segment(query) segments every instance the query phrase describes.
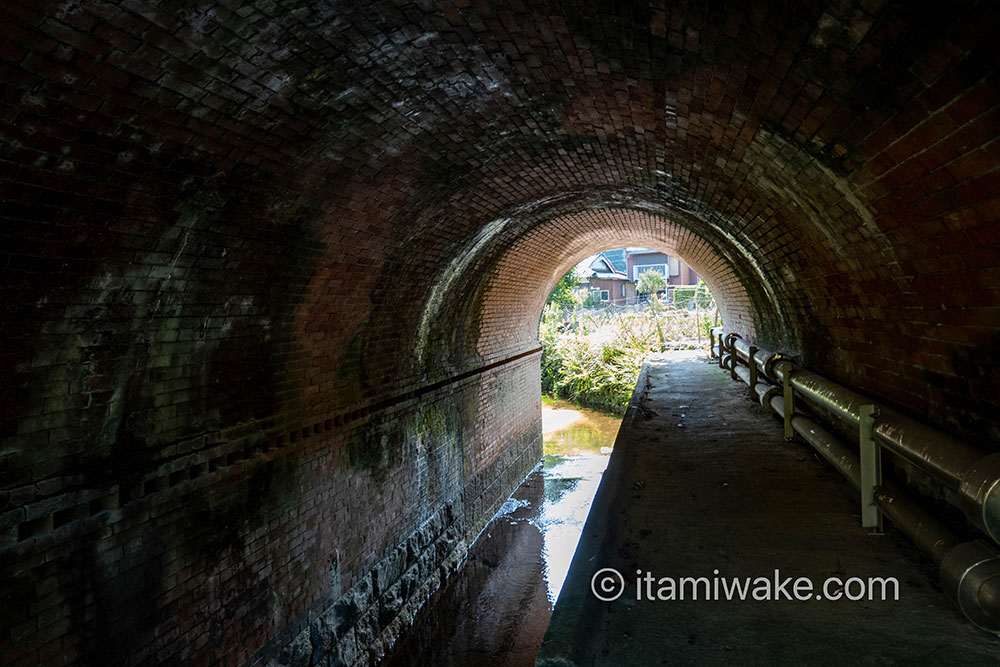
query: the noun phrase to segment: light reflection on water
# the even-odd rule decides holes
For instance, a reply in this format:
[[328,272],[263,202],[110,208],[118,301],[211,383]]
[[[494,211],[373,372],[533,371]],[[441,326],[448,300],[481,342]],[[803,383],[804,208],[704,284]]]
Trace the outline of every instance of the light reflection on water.
[[544,460],[505,503],[471,548],[468,559],[459,571],[453,574],[418,613],[413,626],[401,637],[382,665],[426,664],[464,666],[489,664],[510,666],[531,665],[564,581],[618,430],[621,418],[589,410],[565,401],[543,399]]
[[583,408],[564,400],[543,398],[543,438],[545,454],[558,455],[591,454],[609,454],[616,437],[621,421],[621,417]]
[[543,460],[545,500],[536,517],[531,520],[542,532],[544,545],[542,555],[549,602],[554,605],[562,588],[593,499],[606,466],[620,423],[619,418],[579,407],[566,401],[546,398],[543,406],[544,456]]
[[564,456],[546,455],[544,459],[545,490],[543,506],[532,521],[542,532],[544,572],[548,589],[548,600],[553,605],[557,599],[566,576],[592,502],[608,460],[608,456],[599,454],[577,454]]

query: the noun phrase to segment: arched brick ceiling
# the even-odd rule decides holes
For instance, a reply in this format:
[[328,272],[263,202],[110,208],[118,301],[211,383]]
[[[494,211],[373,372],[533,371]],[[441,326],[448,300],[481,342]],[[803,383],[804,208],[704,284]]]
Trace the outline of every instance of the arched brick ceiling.
[[[504,323],[500,330],[513,329],[514,323],[506,324],[505,320],[517,318],[519,324],[528,326],[527,337],[535,335],[536,317],[533,321],[529,316],[541,311],[542,304],[561,276],[573,266],[592,253],[626,245],[652,248],[682,258],[706,281],[715,295],[725,321],[753,336],[754,332],[754,313],[762,314],[776,330],[780,328],[781,320],[767,294],[760,291],[753,302],[744,285],[761,286],[740,257],[724,258],[725,241],[717,239],[714,245],[690,229],[675,223],[662,213],[624,208],[600,208],[552,218],[520,238],[505,256],[487,288],[487,311]],[[736,270],[736,265],[750,273],[742,281]],[[484,322],[493,324],[489,315],[483,315]]]
[[[624,245],[654,247],[683,258],[702,275],[716,294],[725,320],[753,336],[755,315],[766,318],[771,330],[784,331],[774,301],[751,258],[741,257],[722,235],[680,213],[676,213],[689,227],[673,222],[667,212],[644,202],[599,202],[577,192],[561,208],[570,207],[568,212],[554,214],[551,207],[535,214],[537,221],[515,225],[513,219],[501,219],[492,238],[478,244],[480,252],[458,256],[438,284],[421,317],[422,330],[418,340],[417,356],[422,359],[435,345],[434,333],[452,345],[465,345],[476,352],[478,359],[491,361],[498,350],[508,355],[522,350],[514,346],[534,347],[542,305],[555,283],[568,269],[592,253]],[[453,332],[469,333],[468,340],[448,339]],[[746,289],[747,283],[757,289],[752,300]]]
[[700,2],[540,0],[340,1],[4,0],[0,5],[0,552],[8,594],[0,608],[23,664],[65,649],[116,664],[157,658],[243,665],[280,651],[333,600],[366,578],[434,515],[449,544],[479,523],[534,462],[539,409],[536,356],[538,314],[547,291],[566,268],[590,252],[631,242],[677,252],[707,278],[721,301],[728,326],[800,356],[801,363],[978,442],[1000,446],[996,415],[1000,394],[1000,106],[997,2],[920,3],[888,0]]
[[615,2],[269,3],[15,2],[0,9],[5,17],[2,167],[6,305],[4,362],[15,378],[3,399],[15,415],[33,401],[38,388],[66,381],[53,360],[67,361],[67,342],[87,336],[88,357],[68,360],[119,387],[75,406],[95,438],[123,431],[153,439],[142,423],[164,420],[151,398],[179,372],[201,409],[155,438],[170,439],[255,419],[294,422],[404,390],[529,346],[541,297],[560,272],[584,253],[633,240],[686,252],[722,295],[730,325],[801,354],[804,363],[954,427],[1000,440],[991,420],[1000,363],[1000,269],[996,9],[992,3],[815,2],[677,3]]

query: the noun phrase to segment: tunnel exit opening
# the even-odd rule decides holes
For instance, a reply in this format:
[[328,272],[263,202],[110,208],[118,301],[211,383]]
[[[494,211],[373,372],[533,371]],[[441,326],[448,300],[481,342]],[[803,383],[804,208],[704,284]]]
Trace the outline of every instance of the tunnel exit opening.
[[572,268],[560,279],[547,299],[539,323],[538,336],[541,347],[541,377],[543,394],[621,415],[629,401],[643,361],[651,355],[674,349],[706,349],[710,328],[720,320],[718,307],[710,289],[692,268],[676,255],[645,248],[625,247],[601,252],[590,256]]
[[[710,328],[719,321],[718,307],[708,286],[682,258],[668,252],[624,244],[586,257],[561,277],[547,298],[539,322],[543,434],[543,462],[546,497],[562,499],[552,505],[563,520],[544,528],[543,557],[547,564],[550,599],[555,604],[573,559],[600,480],[608,464],[625,410],[637,390],[642,366],[649,357],[674,349],[705,353]],[[561,498],[569,487],[571,500]]]

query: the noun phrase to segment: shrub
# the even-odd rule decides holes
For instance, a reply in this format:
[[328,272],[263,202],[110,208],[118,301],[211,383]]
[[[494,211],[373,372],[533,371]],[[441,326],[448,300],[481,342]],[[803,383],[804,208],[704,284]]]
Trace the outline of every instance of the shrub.
[[666,288],[666,281],[663,275],[653,270],[649,270],[640,274],[637,284],[637,292],[644,294],[655,294]]
[[595,312],[546,307],[539,329],[539,339],[542,346],[541,372],[543,392],[622,415],[627,406],[644,360],[650,355],[669,349],[690,349],[698,346],[700,328],[703,347],[708,345],[708,330],[716,316],[713,307],[699,314],[692,310],[667,306],[658,308],[626,309],[609,308]]
[[696,286],[686,286],[673,288],[672,293],[672,300],[673,304],[680,308],[693,308],[696,306],[704,309],[714,306],[714,299],[703,282]]

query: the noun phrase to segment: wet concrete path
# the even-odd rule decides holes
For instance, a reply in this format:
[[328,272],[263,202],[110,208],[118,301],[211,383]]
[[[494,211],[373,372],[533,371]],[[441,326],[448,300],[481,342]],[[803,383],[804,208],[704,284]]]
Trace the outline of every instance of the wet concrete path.
[[[975,629],[953,608],[939,588],[935,566],[890,525],[884,535],[870,535],[860,528],[857,492],[805,444],[783,441],[780,423],[748,400],[746,388],[705,358],[681,353],[647,364],[643,390],[629,410],[538,656],[541,665],[1000,665],[1000,639]],[[637,599],[636,571],[650,572],[655,579],[689,577],[728,578],[773,577],[777,568],[781,578],[809,577],[818,591],[827,578],[896,578],[899,600],[873,600],[788,600],[770,584],[772,601],[705,599],[692,600],[690,584],[679,601],[678,587],[657,581]],[[624,574],[625,593],[613,602],[600,602],[591,591],[592,575],[607,566]],[[609,581],[604,596],[616,593]]]

